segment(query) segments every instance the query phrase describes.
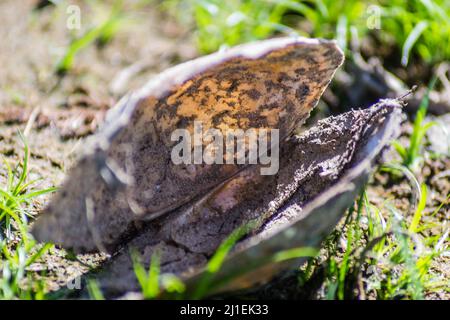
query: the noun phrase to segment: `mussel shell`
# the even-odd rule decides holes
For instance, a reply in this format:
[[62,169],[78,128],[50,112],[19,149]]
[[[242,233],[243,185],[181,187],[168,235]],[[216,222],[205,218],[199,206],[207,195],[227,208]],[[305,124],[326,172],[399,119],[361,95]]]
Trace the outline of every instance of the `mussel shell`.
[[282,144],[292,133],[295,128],[303,123],[317,102],[343,60],[343,54],[334,41],[299,38],[279,38],[240,46],[181,64],[162,73],[141,90],[125,97],[108,115],[102,130],[84,145],[85,151],[79,163],[68,173],[68,177],[34,226],[33,233],[38,240],[52,242],[79,252],[100,250],[113,252],[126,238],[135,234],[139,220],[151,220],[179,208],[231,178],[245,168],[247,164],[174,164],[171,160],[171,151],[176,143],[170,139],[175,129],[186,129],[193,133],[194,121],[201,121],[204,129],[215,128],[224,132],[229,129],[279,129]]

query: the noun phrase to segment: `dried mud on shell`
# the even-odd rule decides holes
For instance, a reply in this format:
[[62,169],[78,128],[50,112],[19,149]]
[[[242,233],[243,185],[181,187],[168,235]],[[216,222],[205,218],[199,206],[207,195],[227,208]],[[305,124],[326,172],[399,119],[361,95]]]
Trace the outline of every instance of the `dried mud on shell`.
[[[151,81],[142,89],[125,97],[109,113],[102,129],[87,146],[86,155],[71,171],[61,189],[36,223],[32,233],[41,241],[49,241],[80,251],[93,251],[99,249],[112,252],[127,237],[135,232],[137,225],[136,221],[152,219],[177,208],[235,175],[247,165],[236,164],[188,165],[182,164],[176,165],[171,160],[171,151],[176,143],[170,139],[174,130],[185,129],[192,133],[194,121],[201,121],[205,130],[212,128],[220,129],[224,137],[228,129],[279,129],[281,145],[297,126],[303,124],[343,60],[343,54],[334,41],[299,38],[279,38],[240,46],[184,63],[167,70]],[[119,171],[131,178],[133,183],[126,186],[120,183]],[[114,178],[116,186],[110,186],[102,175],[106,172]],[[114,169],[108,168],[108,161],[114,163]],[[92,209],[86,204],[88,198],[92,203]],[[88,217],[87,211],[91,211],[92,219]]]

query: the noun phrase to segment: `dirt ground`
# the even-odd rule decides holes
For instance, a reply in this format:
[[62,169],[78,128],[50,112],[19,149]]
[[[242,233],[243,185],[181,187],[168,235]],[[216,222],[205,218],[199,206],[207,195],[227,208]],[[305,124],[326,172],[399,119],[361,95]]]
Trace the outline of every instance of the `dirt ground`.
[[[60,185],[66,171],[72,165],[83,146],[83,139],[94,132],[101,123],[105,113],[126,92],[140,87],[154,75],[172,65],[199,56],[189,31],[157,13],[149,7],[127,8],[127,24],[106,46],[90,45],[76,56],[74,68],[64,76],[55,74],[55,65],[63,55],[72,33],[66,26],[67,15],[64,8],[46,8],[36,11],[35,6],[38,1],[30,0],[2,0],[0,4],[0,40],[0,152],[10,163],[17,163],[23,156],[23,145],[17,131],[25,132],[31,151],[30,180],[40,179],[35,187],[41,188]],[[30,269],[38,273],[45,271],[48,290],[56,290],[92,268],[98,267],[107,257],[101,254],[76,256],[55,247],[45,257],[45,261],[33,264]],[[427,159],[418,176],[431,187],[426,212],[433,213],[450,192],[449,172],[450,168],[450,158]],[[405,179],[393,182],[386,174],[377,173],[368,189],[369,197],[376,205],[380,205],[387,199],[392,199],[396,207],[402,212],[412,213],[410,206],[412,194],[410,183]],[[440,234],[448,228],[449,206],[448,201],[436,215],[426,217],[437,226],[429,232]],[[448,281],[450,277],[450,257],[446,256],[435,262],[432,269]],[[96,14],[80,2],[84,31],[95,20]],[[32,210],[35,215],[47,203],[49,196],[44,196],[34,202]],[[428,298],[444,299],[450,297],[448,292],[431,293]],[[3,165],[0,169],[0,186],[4,183],[6,172]],[[411,131],[411,124],[407,121],[403,128],[406,137]],[[441,121],[448,121],[448,117]]]
[[[131,8],[126,28],[106,46],[101,48],[95,44],[83,50],[76,60],[74,68],[65,76],[58,76],[54,70],[71,38],[71,32],[66,27],[67,15],[64,8],[47,8],[37,11],[35,7],[37,1],[6,1],[0,2],[0,18],[3,22],[0,35],[3,40],[0,45],[0,126],[0,153],[12,164],[18,163],[23,157],[24,146],[17,131],[27,132],[27,125],[32,124],[26,136],[30,149],[29,180],[40,179],[34,186],[39,189],[60,185],[67,170],[76,159],[83,146],[83,138],[94,132],[102,121],[105,113],[124,93],[142,86],[150,77],[171,65],[194,58],[197,54],[195,47],[183,30],[155,15],[153,11],[143,8],[138,11]],[[101,255],[89,255],[74,257],[63,250],[52,249],[45,262],[33,265],[31,269],[39,273],[45,269],[48,289],[54,290],[98,264],[105,257]],[[94,13],[80,1],[82,16],[82,31],[91,27]],[[35,201],[32,210],[36,215],[49,199],[47,195]],[[6,181],[6,168],[2,166],[0,170],[1,184]]]

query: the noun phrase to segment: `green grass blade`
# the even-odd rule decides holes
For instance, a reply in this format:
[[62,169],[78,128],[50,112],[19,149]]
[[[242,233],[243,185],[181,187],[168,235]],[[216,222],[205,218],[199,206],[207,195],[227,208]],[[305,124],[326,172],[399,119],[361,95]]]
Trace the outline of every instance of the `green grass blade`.
[[295,248],[287,250],[282,251],[275,254],[272,259],[275,262],[279,262],[292,259],[305,257],[309,257],[313,258],[316,257],[319,252],[320,251],[316,248],[312,247],[298,247],[300,248]]
[[19,197],[17,197],[21,200],[27,200],[40,196],[50,193],[56,192],[59,189],[55,187],[51,187],[51,188],[40,190],[34,191],[23,195]]
[[105,300],[104,296],[96,280],[90,279],[88,282],[87,286],[89,295],[93,300]]
[[47,252],[55,245],[48,243],[46,244],[45,244],[35,253],[27,259],[26,265],[27,267],[34,263],[35,261],[41,257]]
[[410,54],[413,47],[418,40],[421,35],[428,26],[428,22],[425,21],[421,21],[415,26],[408,36],[403,46],[401,62],[403,66],[407,66],[409,61]]
[[427,197],[427,188],[425,184],[421,184],[421,196],[417,207],[408,230],[408,231],[413,233],[417,232],[417,229],[423,214],[424,209],[425,209]]

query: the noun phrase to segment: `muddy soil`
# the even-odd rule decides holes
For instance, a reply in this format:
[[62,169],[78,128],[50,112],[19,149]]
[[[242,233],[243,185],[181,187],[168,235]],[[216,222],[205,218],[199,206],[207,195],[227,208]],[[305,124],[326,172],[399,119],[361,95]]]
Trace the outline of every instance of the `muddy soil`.
[[[95,44],[87,47],[76,57],[74,67],[64,76],[57,75],[55,66],[64,53],[72,37],[79,35],[101,21],[95,18],[95,12],[82,1],[70,1],[81,6],[82,20],[82,29],[74,32],[66,27],[67,15],[66,11],[67,5],[51,6],[36,11],[36,1],[30,0],[18,1],[8,0],[0,2],[0,19],[2,23],[0,30],[0,64],[2,68],[0,75],[0,154],[13,165],[23,158],[23,143],[17,131],[25,133],[30,149],[29,181],[39,179],[34,188],[44,188],[60,185],[66,171],[74,163],[83,147],[84,138],[95,131],[102,121],[105,113],[124,93],[142,86],[154,75],[171,65],[193,58],[197,53],[194,45],[183,29],[157,15],[152,8],[130,5],[125,8],[126,26],[105,46],[101,47]],[[73,255],[55,247],[43,260],[31,266],[30,270],[40,274],[44,271],[48,290],[55,290],[94,267],[105,259],[105,255]],[[36,214],[46,205],[49,196],[44,196],[33,202],[30,212]],[[0,166],[0,184],[5,184],[6,168]]]

